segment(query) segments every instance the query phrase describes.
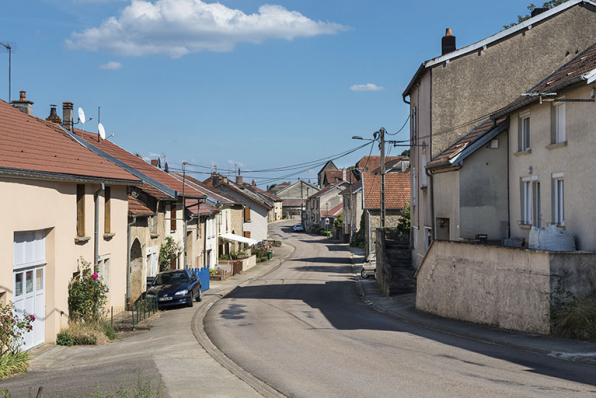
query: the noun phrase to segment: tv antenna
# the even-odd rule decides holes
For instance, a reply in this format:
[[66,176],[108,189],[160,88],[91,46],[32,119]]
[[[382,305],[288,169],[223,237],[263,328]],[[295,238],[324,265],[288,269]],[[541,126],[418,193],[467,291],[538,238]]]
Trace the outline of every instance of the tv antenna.
[[100,142],[100,140],[105,140],[106,138],[106,133],[105,129],[103,125],[100,121],[100,107],[98,107],[98,142]]
[[8,70],[9,84],[8,83],[9,90],[8,103],[12,102],[11,101],[11,60],[12,48],[14,47],[7,43],[4,43],[0,42],[1,46],[5,47],[8,52],[9,56],[9,66]]

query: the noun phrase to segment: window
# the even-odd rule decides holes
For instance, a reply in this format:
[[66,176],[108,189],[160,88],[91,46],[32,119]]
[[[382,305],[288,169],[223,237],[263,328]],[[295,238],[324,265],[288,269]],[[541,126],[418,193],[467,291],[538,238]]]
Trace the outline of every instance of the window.
[[150,217],[150,227],[151,235],[157,235],[158,233],[158,223],[157,216],[154,216]]
[[171,232],[175,232],[177,230],[176,217],[176,205],[177,204],[173,203],[170,208],[170,228]]
[[565,118],[566,114],[566,108],[564,102],[555,102],[555,143],[562,143],[566,141],[566,122]]
[[422,154],[421,159],[421,169],[420,167],[421,173],[421,177],[422,181],[421,184],[421,188],[426,188],[427,186],[427,182],[426,165],[427,161],[426,158],[426,154]]
[[104,214],[104,233],[106,234],[110,234],[111,232],[111,187],[107,186],[105,187]]
[[251,218],[250,207],[246,206],[244,208],[244,222],[250,222],[251,220]]
[[425,227],[425,253],[428,249],[432,241],[432,231],[430,227]]
[[103,281],[109,289],[110,287],[110,256],[108,255],[106,256],[101,256],[98,263],[97,272],[99,276]]
[[251,238],[251,232],[249,231],[244,231],[244,233],[243,233],[245,238]]
[[553,215],[554,223],[559,226],[565,226],[564,197],[564,182],[562,173],[553,174]]
[[77,184],[76,190],[77,200],[77,237],[85,237],[85,185]]
[[524,113],[520,113],[519,118],[520,118],[519,129],[519,151],[526,151],[530,150],[530,115],[529,111]]
[[528,177],[522,178],[521,183],[521,219],[519,224],[524,225],[533,225],[537,227],[541,226],[540,182],[538,180],[538,176]]

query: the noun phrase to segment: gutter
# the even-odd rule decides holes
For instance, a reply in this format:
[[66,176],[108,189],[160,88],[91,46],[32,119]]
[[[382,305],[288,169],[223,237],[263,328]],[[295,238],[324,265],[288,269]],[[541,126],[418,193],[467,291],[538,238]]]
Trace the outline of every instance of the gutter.
[[40,179],[52,181],[63,181],[81,183],[100,183],[108,181],[110,185],[141,185],[142,181],[116,179],[112,179],[103,177],[90,177],[60,173],[55,173],[39,171],[34,171],[10,168],[0,168],[0,176],[8,178],[13,178],[39,180]]
[[105,186],[102,181],[100,188],[94,193],[95,207],[95,215],[94,238],[94,266],[98,265],[99,261],[99,242],[98,238],[99,234],[99,193],[105,190]]
[[131,262],[131,227],[136,223],[137,215],[132,215],[132,222],[127,224],[127,265],[126,282],[127,284],[126,299],[125,303],[128,310],[130,304],[130,284]]

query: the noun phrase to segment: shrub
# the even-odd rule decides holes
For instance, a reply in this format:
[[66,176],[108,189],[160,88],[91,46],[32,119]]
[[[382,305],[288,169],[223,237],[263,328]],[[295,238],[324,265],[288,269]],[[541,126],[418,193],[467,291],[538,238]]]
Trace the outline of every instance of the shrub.
[[229,255],[225,254],[220,254],[219,259],[222,260],[228,260],[230,259]]
[[32,315],[21,316],[17,314],[12,302],[7,303],[9,304],[4,305],[0,302],[0,358],[8,354],[17,354],[24,343],[24,335],[33,329],[32,324],[36,318]]
[[159,258],[160,272],[170,269],[171,265],[177,258],[181,254],[182,250],[179,244],[175,242],[171,236],[167,236],[165,242],[161,244]]
[[81,272],[72,279],[69,285],[69,293],[68,302],[71,320],[89,323],[96,323],[103,319],[104,313],[104,307],[107,301],[107,295],[108,289],[102,280],[95,271],[91,269],[90,264],[80,257],[79,264]]
[[116,338],[116,334],[114,330],[111,325],[107,322],[102,322],[101,326],[106,337],[110,340],[115,340]]
[[58,345],[65,346],[71,346],[75,345],[75,340],[66,332],[68,331],[61,331],[57,336],[56,340],[56,344]]
[[571,300],[562,301],[558,301],[552,309],[552,317],[553,334],[565,338],[596,341],[596,293],[584,298],[579,300],[575,297],[571,295]]
[[28,364],[29,356],[27,352],[18,352],[14,353],[8,352],[4,355],[0,356],[0,379],[1,379],[20,373],[26,372],[28,368]]

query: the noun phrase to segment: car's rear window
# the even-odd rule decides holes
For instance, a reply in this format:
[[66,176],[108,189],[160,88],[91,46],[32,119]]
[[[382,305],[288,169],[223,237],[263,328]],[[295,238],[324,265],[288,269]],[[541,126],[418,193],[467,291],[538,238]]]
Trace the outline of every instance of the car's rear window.
[[188,275],[184,272],[173,272],[171,273],[160,274],[155,278],[154,285],[172,284],[183,283],[188,282]]

